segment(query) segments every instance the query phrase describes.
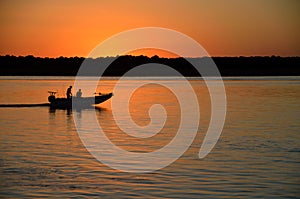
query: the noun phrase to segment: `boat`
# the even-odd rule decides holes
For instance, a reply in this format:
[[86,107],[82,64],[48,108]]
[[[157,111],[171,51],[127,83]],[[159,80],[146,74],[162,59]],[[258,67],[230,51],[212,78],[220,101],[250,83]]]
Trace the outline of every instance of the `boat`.
[[65,109],[68,108],[68,109],[73,107],[80,108],[91,107],[92,105],[96,105],[106,101],[112,97],[113,95],[113,93],[104,94],[100,93],[99,92],[97,96],[89,97],[72,97],[71,99],[63,98],[56,98],[55,94],[58,92],[52,91],[48,91],[49,95],[48,100],[50,103],[50,107],[53,108],[61,108]]

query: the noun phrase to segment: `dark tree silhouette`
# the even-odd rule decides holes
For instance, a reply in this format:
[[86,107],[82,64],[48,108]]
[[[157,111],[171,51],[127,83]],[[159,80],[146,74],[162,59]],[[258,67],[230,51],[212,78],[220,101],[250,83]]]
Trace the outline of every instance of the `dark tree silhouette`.
[[[156,55],[150,58],[146,56],[135,56],[127,55],[115,57],[86,58],[82,57],[70,57],[46,58],[35,57],[31,55],[25,56],[13,56],[8,55],[4,56],[0,56],[0,75],[5,76],[75,76],[84,60],[88,64],[90,68],[89,72],[84,73],[84,75],[92,76],[97,75],[95,71],[100,67],[105,67],[108,63],[112,62],[106,70],[104,74],[106,76],[121,76],[131,69],[141,64],[156,63],[167,65],[173,68],[185,76],[198,76],[200,75],[194,67],[188,62],[199,61],[204,64],[207,63],[208,57],[196,58],[161,58]],[[300,76],[300,57],[280,57],[276,56],[266,57],[258,57],[212,57],[222,76]],[[148,74],[140,74],[144,76]]]

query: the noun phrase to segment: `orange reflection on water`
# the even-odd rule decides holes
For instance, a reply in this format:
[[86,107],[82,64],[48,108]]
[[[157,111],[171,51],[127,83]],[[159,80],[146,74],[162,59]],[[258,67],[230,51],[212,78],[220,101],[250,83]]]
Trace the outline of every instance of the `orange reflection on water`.
[[[0,108],[1,130],[0,135],[1,171],[1,192],[8,197],[14,196],[49,197],[80,197],[84,196],[115,197],[121,196],[137,198],[151,195],[155,196],[170,195],[180,198],[189,198],[201,196],[213,198],[217,195],[223,198],[229,198],[233,196],[253,198],[270,195],[294,198],[298,197],[299,178],[296,174],[299,170],[299,111],[300,85],[299,80],[286,81],[280,80],[273,81],[269,80],[259,81],[229,80],[225,81],[228,103],[228,109],[225,127],[217,144],[210,154],[203,159],[199,160],[197,155],[205,132],[210,119],[210,105],[209,94],[202,80],[191,81],[199,100],[201,114],[200,125],[196,139],[187,152],[178,160],[164,169],[148,174],[130,174],[111,169],[92,157],[81,142],[75,128],[73,118],[82,115],[92,114],[94,110],[71,111],[63,110],[50,111],[48,107],[22,108]],[[129,106],[132,118],[138,125],[144,125],[149,122],[148,111],[151,104],[159,103],[164,106],[168,115],[166,124],[162,131],[153,137],[143,140],[126,135],[116,124],[111,111],[111,101],[101,104],[102,109],[96,111],[97,118],[103,129],[112,142],[129,151],[142,152],[152,151],[165,145],[174,137],[179,123],[180,112],[176,98],[168,89],[153,83],[136,90],[131,99]],[[12,89],[20,94],[1,98],[1,103],[9,103],[4,99],[11,99],[17,102],[33,102],[37,99],[44,100],[44,93],[47,87],[58,87],[62,85],[61,81],[29,81],[1,81],[1,95],[5,96]],[[101,90],[112,91],[115,79],[101,83]],[[124,92],[134,85],[140,80],[128,81],[124,88]],[[36,91],[27,94],[30,88]],[[177,79],[174,84],[180,85]],[[130,118],[122,118],[126,121]],[[66,80],[67,85],[71,82]]]
[[[130,118],[124,117],[120,119],[125,123],[127,122],[129,127],[131,119],[141,128],[150,124],[150,120],[149,111],[152,106],[158,104],[162,106],[165,110],[166,116],[166,120],[162,129],[158,132],[153,136],[148,138],[139,138],[128,135],[127,132],[123,132],[116,123],[111,111],[107,111],[105,115],[100,113],[98,116],[98,121],[108,137],[113,143],[127,151],[144,152],[148,152],[159,149],[167,144],[176,136],[181,120],[181,107],[175,94],[167,88],[158,84],[153,83],[147,84],[137,89],[132,95],[128,106],[125,102],[117,107],[110,107],[110,109],[125,109],[129,108]],[[205,83],[201,82],[194,88],[199,101],[198,102],[200,107],[201,115],[200,126],[198,131],[203,130],[204,132],[210,120],[210,99]],[[126,93],[130,91],[130,87],[124,86],[122,92]],[[164,118],[163,113],[156,113],[159,115],[153,115],[151,117]],[[174,81],[174,84],[179,84],[176,86],[181,87],[180,83]],[[134,126],[128,131],[136,131]],[[134,82],[128,81],[129,85]],[[196,82],[190,81],[193,85]],[[189,120],[193,120],[195,118],[189,118]],[[184,91],[180,94],[184,95]],[[201,133],[201,140],[203,136]],[[171,81],[170,79],[165,81]]]

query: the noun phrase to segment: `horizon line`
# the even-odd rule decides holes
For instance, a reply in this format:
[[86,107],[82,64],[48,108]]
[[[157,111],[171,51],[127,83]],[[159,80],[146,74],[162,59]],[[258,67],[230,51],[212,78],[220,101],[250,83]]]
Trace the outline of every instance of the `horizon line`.
[[246,55],[227,56],[212,56],[194,57],[180,57],[182,56],[174,57],[161,57],[158,55],[149,56],[145,55],[132,55],[128,54],[120,55],[108,56],[96,57],[92,57],[74,56],[62,56],[64,55],[53,57],[47,57],[36,56],[31,54],[25,55],[13,55],[8,54],[4,55],[0,55],[0,57],[4,57],[8,56],[13,57],[30,57],[46,59],[45,58],[51,59],[66,58],[81,58],[88,59],[107,58],[113,58],[125,56],[140,57],[140,56],[150,58],[156,57],[161,58],[170,59],[185,58],[189,59],[198,58],[246,58],[265,57],[289,58],[294,57],[300,57],[300,55],[291,55],[287,56],[275,55],[250,55],[244,56]]

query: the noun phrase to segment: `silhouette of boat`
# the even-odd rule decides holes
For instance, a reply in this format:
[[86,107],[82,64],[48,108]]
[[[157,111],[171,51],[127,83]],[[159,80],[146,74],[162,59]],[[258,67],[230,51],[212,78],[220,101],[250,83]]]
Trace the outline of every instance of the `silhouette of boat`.
[[98,96],[90,97],[72,97],[71,99],[63,98],[56,98],[55,94],[57,93],[53,91],[49,91],[47,92],[51,95],[48,98],[49,103],[50,101],[50,107],[53,108],[69,108],[67,109],[74,107],[79,108],[90,107],[93,105],[99,104],[106,101],[112,97],[114,93],[102,94],[100,92]]

